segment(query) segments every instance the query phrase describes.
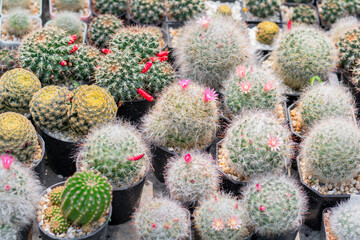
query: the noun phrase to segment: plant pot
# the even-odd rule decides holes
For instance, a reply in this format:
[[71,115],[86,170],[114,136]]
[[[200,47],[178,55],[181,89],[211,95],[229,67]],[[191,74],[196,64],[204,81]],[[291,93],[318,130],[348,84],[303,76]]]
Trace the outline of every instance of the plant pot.
[[155,101],[150,102],[144,99],[139,100],[129,101],[122,102],[121,106],[118,108],[116,116],[121,118],[134,124],[139,124],[140,120],[148,111],[155,103]]
[[[87,9],[88,7],[88,11],[89,13],[85,16],[80,16],[80,19],[85,22],[88,23],[89,23],[89,22],[91,15],[92,12],[90,6],[90,0],[85,0],[88,6]],[[49,6],[50,18],[53,19],[55,18],[56,14],[57,13],[53,12],[53,5],[52,1],[54,0],[49,0]]]
[[46,149],[45,151],[45,143],[42,137],[40,136],[42,135],[37,134],[39,143],[40,143],[40,146],[42,151],[40,161],[32,168],[35,172],[38,177],[40,178],[43,168],[43,160],[45,153]]
[[254,234],[252,238],[252,240],[295,240],[298,233],[298,230],[294,231],[296,232],[291,232],[277,236],[273,237],[269,237],[259,236],[258,234]]
[[[111,206],[110,205],[109,215],[108,219],[106,221],[100,228],[93,232],[85,236],[74,238],[64,238],[56,237],[55,235],[51,235],[42,229],[37,220],[37,225],[41,235],[42,240],[105,240],[107,236],[107,230],[112,210]],[[48,187],[52,189],[58,186],[61,186],[65,184],[65,181],[52,185],[51,187]],[[42,196],[45,195],[47,190],[45,190],[42,194]]]
[[[82,41],[83,45],[84,44],[86,43],[87,33],[88,26],[87,25],[84,21],[82,24],[83,28]],[[45,27],[51,26],[52,23],[53,25],[54,21],[55,20],[52,20],[48,21],[45,25]]]
[[[34,2],[39,2],[39,13],[36,15],[32,15],[35,17],[41,18],[42,14],[43,4],[43,0],[30,0]],[[4,12],[3,4],[3,0],[0,0],[0,14],[1,12],[0,16],[2,16],[7,15]]]
[[32,231],[33,223],[29,224],[21,228],[17,235],[18,235],[17,238],[19,240],[32,240]]

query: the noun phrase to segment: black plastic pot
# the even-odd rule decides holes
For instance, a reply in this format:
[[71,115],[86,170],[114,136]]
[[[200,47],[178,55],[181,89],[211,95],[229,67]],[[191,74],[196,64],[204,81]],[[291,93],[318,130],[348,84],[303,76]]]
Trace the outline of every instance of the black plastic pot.
[[[109,216],[105,223],[97,230],[85,236],[81,237],[68,239],[69,238],[62,238],[51,235],[45,231],[41,228],[38,222],[37,223],[38,228],[40,232],[41,238],[41,239],[46,240],[105,240],[107,236],[107,230],[112,210],[111,206],[110,205]],[[65,184],[65,181],[52,185],[50,188],[52,189],[58,186],[61,186]],[[46,189],[42,194],[42,197],[47,191]]]
[[155,103],[155,101],[150,102],[144,99],[140,100],[138,100],[123,102],[121,106],[118,108],[117,112],[117,116],[127,121],[129,121],[134,124],[139,124],[140,120],[148,111]]
[[252,240],[295,240],[298,233],[298,230],[294,231],[296,232],[292,232],[285,234],[274,237],[266,237],[260,236],[256,234],[253,235]]
[[300,96],[300,93],[285,93],[286,101],[287,106],[289,106],[298,100]]
[[45,143],[42,137],[40,136],[42,135],[37,134],[39,143],[40,143],[41,148],[42,152],[40,160],[33,168],[33,169],[39,178],[40,178],[41,172],[42,174],[43,166],[43,160],[45,153],[46,149],[45,151]]
[[306,3],[301,3],[289,2],[285,1],[283,4],[283,5],[291,7],[295,6],[304,5],[308,5],[312,7],[314,7],[316,3],[314,2],[317,0],[310,0],[310,2]]
[[29,224],[20,229],[20,230],[17,235],[18,235],[17,238],[19,240],[31,240],[32,238],[32,231],[33,223]]

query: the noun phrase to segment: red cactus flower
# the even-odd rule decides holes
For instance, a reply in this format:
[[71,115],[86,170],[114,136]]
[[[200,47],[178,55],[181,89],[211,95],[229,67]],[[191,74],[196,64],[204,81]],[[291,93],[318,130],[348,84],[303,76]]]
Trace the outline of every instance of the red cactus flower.
[[291,30],[292,26],[292,20],[290,19],[287,24],[287,30]]
[[77,51],[78,50],[78,46],[76,45],[75,44],[70,52],[70,54],[71,54]]
[[174,217],[173,222],[178,222],[179,220],[179,218],[175,218]]
[[112,51],[109,49],[104,48],[103,50],[102,48],[102,53],[105,54],[110,54]]
[[9,185],[5,185],[5,191],[9,191],[11,188]]
[[60,63],[61,66],[66,66],[67,64],[68,63],[64,60],[63,59]]
[[73,35],[72,34],[71,39],[68,44],[69,45],[73,44],[75,42],[77,38],[77,36],[75,35]]
[[4,169],[9,170],[9,169],[11,166],[11,165],[14,160],[14,158],[10,155],[6,154],[2,154],[4,155],[1,155],[2,164]]
[[266,207],[264,206],[260,206],[259,209],[261,212],[265,212],[266,211]]
[[71,104],[72,100],[70,93],[68,95],[67,93],[67,98]]
[[194,182],[194,180],[192,178],[191,181],[192,185]]
[[137,93],[138,93],[143,97],[150,102],[154,101],[153,100],[153,97],[149,94],[143,90],[139,88],[138,90],[137,88]]
[[157,228],[157,225],[154,223],[152,223],[152,228],[155,229]]
[[192,159],[191,155],[190,154],[186,154],[184,157],[186,163],[190,163]]
[[161,57],[168,56],[168,52],[166,51],[162,51],[157,54],[156,55],[157,57]]
[[153,63],[151,62],[147,62],[141,72],[141,73],[145,73],[152,67]]
[[132,161],[137,161],[144,157],[144,154],[141,154],[136,156],[130,157],[128,157],[127,160]]
[[212,101],[216,101],[218,96],[218,93],[217,95],[214,89],[210,89],[209,87],[205,89],[204,94],[204,102]]
[[257,192],[261,191],[262,188],[260,184],[256,184],[256,191],[259,191]]
[[167,222],[164,226],[165,229],[169,229],[170,227],[168,223]]

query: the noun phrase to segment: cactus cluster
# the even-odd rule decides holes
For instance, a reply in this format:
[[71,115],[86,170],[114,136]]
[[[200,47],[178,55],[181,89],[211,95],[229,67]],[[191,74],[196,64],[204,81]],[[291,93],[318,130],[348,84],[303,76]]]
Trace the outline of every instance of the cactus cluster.
[[23,36],[31,31],[32,27],[32,20],[30,15],[28,11],[23,9],[16,9],[8,13],[7,17],[5,18],[3,22],[5,29],[8,34],[13,35],[17,37],[19,37]]
[[279,33],[279,29],[278,25],[273,22],[267,21],[263,21],[257,25],[256,38],[259,42],[267,45],[271,45],[274,41],[276,37]]
[[122,16],[125,12],[126,14],[127,5],[128,1],[126,0],[97,0],[95,1],[94,2],[94,7],[95,11],[101,14],[113,14],[118,16]]
[[166,89],[159,98],[150,112],[143,118],[143,132],[147,139],[156,145],[164,147],[170,147],[183,149],[204,148],[211,143],[218,126],[219,114],[219,109],[216,101],[217,95],[214,91],[204,87],[196,83],[189,80],[180,80],[179,82],[175,82]]
[[261,18],[267,18],[273,16],[280,11],[280,9],[281,1],[277,0],[246,0],[246,6],[247,10],[255,16]]
[[323,0],[323,2],[319,7],[319,13],[322,20],[324,24],[329,25],[333,24],[334,23],[339,19],[345,16],[346,15],[346,11],[345,7],[346,5],[344,1],[334,0]]
[[191,232],[191,225],[189,213],[178,203],[174,201],[170,200],[166,198],[156,198],[150,200],[145,204],[141,205],[135,212],[133,217],[136,230],[138,234],[141,239],[151,239],[166,240],[170,239],[177,240],[186,239],[190,236]]
[[315,9],[307,5],[300,5],[293,8],[292,21],[293,21],[297,23],[312,24],[316,24],[316,13]]
[[276,116],[266,111],[247,112],[236,118],[226,133],[222,147],[228,158],[228,165],[235,176],[241,177],[247,179],[255,175],[270,172],[282,172],[286,166],[287,167],[292,153],[291,142],[291,135],[288,129],[280,123]]
[[61,29],[65,30],[65,32],[69,35],[76,35],[80,38],[77,39],[82,39],[84,29],[83,28],[83,23],[78,14],[73,12],[64,11],[57,14],[53,21],[53,25]]
[[3,0],[3,7],[8,10],[21,7],[19,8],[29,9],[31,4],[31,0]]
[[181,35],[178,39],[179,44],[174,53],[176,58],[176,62],[179,67],[182,76],[204,84],[210,87],[217,89],[221,88],[224,80],[228,79],[231,72],[237,65],[250,61],[253,55],[253,51],[250,44],[248,32],[245,24],[235,22],[231,17],[219,16],[215,16],[211,18],[204,17],[199,19],[195,19],[188,22],[183,29]]
[[295,90],[300,90],[309,85],[311,77],[318,76],[324,80],[328,80],[328,73],[336,64],[337,53],[334,45],[328,37],[322,31],[310,26],[300,25],[283,34],[283,35],[278,42],[272,55],[274,63],[274,69],[289,87]]
[[58,10],[61,11],[71,11],[76,12],[83,8],[84,4],[85,4],[85,0],[55,0],[55,4]]
[[356,62],[356,63],[353,69],[352,70],[352,74],[351,79],[350,79],[354,86],[356,90],[356,91],[360,91],[360,62]]
[[296,231],[301,226],[306,210],[306,203],[307,201],[305,195],[295,181],[283,175],[267,175],[257,177],[251,180],[244,192],[244,200],[252,223],[255,227],[255,232],[259,234],[260,236],[273,237]]
[[358,50],[360,46],[360,26],[350,31],[346,32],[344,36],[340,38],[339,42],[336,44],[339,50],[340,62],[341,67],[346,70],[350,70],[355,67],[356,61],[360,58],[360,54]]
[[162,0],[132,0],[129,5],[129,15],[130,15],[132,19],[141,24],[151,25],[152,24],[159,24],[161,23],[163,19],[165,14],[165,11]]
[[332,183],[336,184],[345,182],[347,180],[351,180],[360,172],[360,148],[359,144],[360,136],[360,131],[353,120],[349,120],[345,118],[336,117],[332,118],[324,119],[315,125],[304,140],[301,145],[300,159],[304,164],[306,172],[316,178],[322,183]]
[[[205,1],[203,0],[169,0],[167,1],[168,7],[167,12],[168,12],[170,20],[181,21],[186,21],[191,19],[197,15],[201,14],[204,12],[205,8]],[[231,8],[230,11],[231,13]]]
[[247,239],[252,233],[252,228],[249,216],[244,204],[237,200],[236,198],[226,194],[220,193],[211,196],[201,201],[194,214],[195,226],[202,239],[217,239],[221,240],[234,239]]
[[349,17],[345,17],[338,20],[333,24],[331,30],[329,31],[329,35],[334,43],[338,43],[340,42],[340,38],[344,36],[346,32],[351,31],[356,28],[360,25],[356,17],[351,16]]

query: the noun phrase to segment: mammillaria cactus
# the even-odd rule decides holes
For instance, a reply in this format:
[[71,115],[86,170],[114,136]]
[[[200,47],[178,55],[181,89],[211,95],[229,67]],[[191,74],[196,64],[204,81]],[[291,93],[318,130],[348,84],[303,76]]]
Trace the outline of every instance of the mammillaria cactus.
[[313,27],[304,25],[299,25],[284,33],[278,42],[272,55],[274,59],[274,69],[289,87],[295,90],[300,90],[309,85],[310,85],[310,78],[317,76],[324,80],[328,79],[328,73],[336,64],[337,53],[334,45],[325,33]]
[[316,14],[315,9],[307,5],[301,5],[294,7],[293,11],[292,20],[292,21],[301,23],[310,24],[315,24],[316,22]]
[[8,10],[15,8],[19,8],[19,7],[27,9],[30,7],[31,1],[32,0],[3,0],[3,6]]
[[69,223],[67,219],[61,214],[55,214],[50,220],[50,229],[53,233],[58,234],[60,234],[66,232],[69,226]]
[[160,24],[163,19],[165,12],[165,10],[163,6],[163,2],[160,0],[131,0],[129,6],[129,14],[133,20],[134,20],[142,24]]
[[66,181],[61,198],[61,207],[63,215],[69,220],[76,224],[82,225],[96,221],[109,209],[112,199],[112,188],[106,177],[105,177],[94,171],[85,171],[76,173]]
[[2,96],[3,100],[0,101],[0,105],[4,105],[0,108],[3,108],[8,111],[12,111],[22,113],[29,113],[29,104],[33,95],[41,88],[41,84],[38,78],[31,72],[24,69],[14,69],[5,73],[0,79],[0,85],[3,89],[2,90]]
[[97,0],[94,2],[94,6],[95,10],[102,14],[113,14],[119,16],[123,15],[126,11],[127,7],[127,0]]
[[257,25],[256,38],[258,42],[265,44],[270,45],[274,42],[275,38],[278,34],[279,33],[279,29],[278,25],[273,22],[267,21],[263,21],[265,22],[262,22]]
[[322,183],[341,183],[347,180],[352,180],[358,173],[360,169],[360,147],[358,143],[360,139],[360,131],[353,120],[339,117],[325,119],[316,124],[310,131],[308,135],[304,140],[301,145],[300,159],[304,164],[306,173],[311,175],[316,178]]
[[143,119],[143,133],[151,142],[159,146],[166,147],[170,147],[183,149],[204,148],[211,142],[218,126],[219,114],[219,109],[216,101],[217,95],[214,91],[204,87],[196,83],[189,80],[181,80],[169,86],[158,99],[153,108]]
[[[88,37],[90,44],[91,44],[99,48],[103,48],[107,46],[109,40],[111,39],[112,35],[116,33],[119,29],[123,27],[123,21],[118,18],[115,15],[105,14],[104,15],[100,15],[97,17],[91,20],[88,30]],[[97,4],[102,1],[96,1],[98,3]]]
[[79,15],[73,12],[64,11],[57,14],[53,21],[53,25],[64,30],[69,35],[76,35],[80,37],[82,37],[84,29],[83,28],[83,23],[81,20]]
[[58,10],[61,11],[72,11],[76,12],[80,10],[83,6],[85,1],[83,0],[55,0],[55,4]]
[[355,15],[360,13],[360,1],[358,0],[347,0],[343,1],[345,2],[345,8],[347,12],[347,14],[355,16]]
[[356,62],[360,57],[360,52],[359,54],[358,49],[360,46],[360,27],[358,27],[350,31],[346,32],[344,36],[340,38],[339,42],[337,44],[338,49],[339,47],[340,57],[340,64],[343,69],[347,70],[351,70],[355,66]]
[[180,21],[186,21],[191,19],[195,16],[204,12],[205,8],[205,1],[203,0],[169,0],[167,1],[168,7],[168,13],[171,20]]
[[230,239],[247,239],[252,233],[252,229],[248,213],[243,204],[236,199],[236,198],[226,194],[220,193],[213,196],[209,196],[207,199],[203,199],[195,211],[194,217],[195,221],[195,226],[203,239],[221,239],[225,240]]
[[257,17],[261,18],[265,18],[273,16],[278,12],[280,11],[280,7],[281,1],[277,0],[246,0],[246,7],[248,11]]
[[55,188],[54,188],[49,195],[49,198],[52,205],[56,206],[60,206],[61,204],[61,195],[64,189],[64,186],[59,186]]
[[0,153],[10,153],[20,161],[25,162],[29,162],[34,158],[37,151],[38,139],[36,131],[34,127],[28,119],[24,116],[20,114],[11,112],[8,112],[0,114]]
[[173,201],[166,198],[158,198],[149,200],[146,204],[142,204],[136,211],[133,216],[134,220],[135,227],[138,234],[142,239],[154,239],[163,240],[172,239],[177,240],[186,239],[191,234],[190,229],[191,223],[186,209],[182,208],[179,203]]
[[329,35],[334,43],[338,43],[340,42],[340,38],[344,36],[346,32],[351,31],[356,28],[359,27],[359,23],[356,17],[353,17],[352,16],[348,17],[342,18],[336,21],[332,26],[329,32]]
[[179,44],[174,53],[176,58],[176,62],[180,69],[182,76],[199,82],[213,88],[218,89],[222,87],[223,81],[229,77],[231,71],[239,64],[251,61],[253,53],[249,40],[249,36],[245,24],[241,23],[237,23],[230,17],[217,16],[210,18],[204,17],[200,19],[195,19],[188,22],[183,29],[181,35],[178,40]]
[[194,204],[202,198],[211,196],[217,192],[219,188],[219,173],[215,165],[211,155],[194,151],[175,157],[169,160],[168,164],[166,165],[165,182],[172,198],[181,202],[184,204],[190,205]]
[[282,172],[287,165],[292,153],[291,144],[291,135],[288,129],[279,122],[275,115],[265,111],[255,111],[246,113],[234,120],[231,126],[227,131],[222,146],[222,148],[227,155],[229,159],[228,165],[235,176],[241,177],[245,180],[254,175],[269,172]]
[[14,36],[20,37],[30,32],[32,27],[32,20],[28,11],[21,9],[17,9],[15,10],[10,12],[3,22],[7,33],[11,35],[16,35]]
[[216,13],[226,16],[232,16],[232,11],[231,7],[227,6],[229,5],[223,4],[221,5],[217,8],[217,9]]
[[325,24],[330,25],[334,23],[339,19],[345,16],[346,12],[345,6],[346,6],[344,1],[332,0],[324,0],[322,4],[320,5],[319,9],[319,13],[321,18],[324,22]]

